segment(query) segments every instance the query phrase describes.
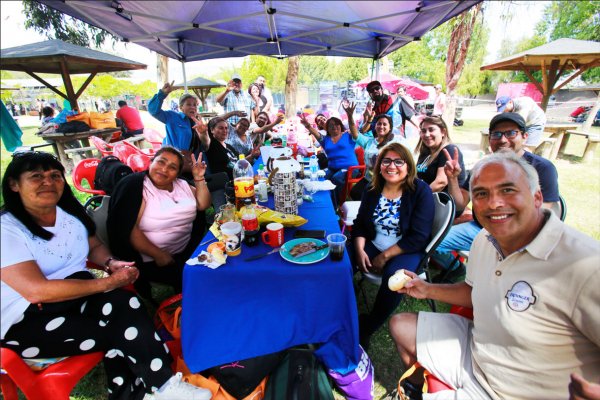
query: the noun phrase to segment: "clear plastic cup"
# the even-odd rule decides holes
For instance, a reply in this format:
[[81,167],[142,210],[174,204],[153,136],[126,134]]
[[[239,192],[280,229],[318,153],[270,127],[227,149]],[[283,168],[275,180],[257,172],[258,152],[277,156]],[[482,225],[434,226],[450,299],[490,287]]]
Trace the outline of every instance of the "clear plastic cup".
[[340,261],[343,259],[347,238],[344,234],[335,233],[327,236],[327,242],[330,250],[329,254],[332,261]]

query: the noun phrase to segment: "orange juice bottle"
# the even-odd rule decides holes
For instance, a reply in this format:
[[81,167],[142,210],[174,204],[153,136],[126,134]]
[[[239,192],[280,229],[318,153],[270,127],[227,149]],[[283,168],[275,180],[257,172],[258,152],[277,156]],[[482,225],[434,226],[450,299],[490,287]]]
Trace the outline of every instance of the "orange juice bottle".
[[236,209],[239,210],[243,207],[246,199],[250,199],[252,203],[256,203],[254,188],[254,175],[252,165],[246,160],[244,155],[241,154],[233,169],[234,185],[235,201]]

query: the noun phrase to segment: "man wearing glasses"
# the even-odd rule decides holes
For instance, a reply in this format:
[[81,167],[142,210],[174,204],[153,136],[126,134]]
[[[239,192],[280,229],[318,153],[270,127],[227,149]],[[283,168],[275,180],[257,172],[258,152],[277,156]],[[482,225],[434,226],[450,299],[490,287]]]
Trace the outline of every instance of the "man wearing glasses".
[[237,113],[232,114],[228,119],[228,121],[231,126],[235,126],[241,117],[249,116],[251,122],[255,122],[255,119],[253,110],[257,105],[248,93],[242,90],[242,81],[240,75],[234,74],[228,83],[224,92],[217,96],[216,101],[223,106],[225,114],[237,111],[243,112],[247,115],[241,115]]
[[373,121],[376,115],[386,114],[391,116],[394,122],[393,134],[401,134],[405,137],[407,136],[404,134],[406,121],[410,121],[417,129],[419,123],[414,108],[408,103],[404,97],[405,92],[399,90],[398,97],[395,102],[389,95],[385,94],[382,86],[379,81],[371,81],[366,88],[369,95],[373,103],[369,102],[363,115],[363,123],[360,129],[360,133],[365,133],[374,129],[374,125]]
[[[525,145],[528,135],[525,130],[526,125],[522,115],[515,113],[500,113],[492,119],[489,126],[491,151],[495,153],[499,151],[511,151],[534,167],[539,177],[539,182],[543,199],[543,207],[551,208],[559,201],[558,176],[555,166],[549,160],[525,150]],[[449,253],[454,250],[463,251],[469,251],[474,238],[482,228],[479,222],[475,220],[452,226],[447,235],[437,249],[437,253]],[[457,210],[463,210],[470,201],[469,186],[469,178],[462,186],[457,182],[461,171],[458,159],[458,154],[449,154],[446,150],[442,150],[446,152],[447,162],[445,168],[445,172],[448,178],[448,192],[453,198],[456,204]],[[435,255],[434,259],[439,263],[447,267],[452,264],[453,259],[450,254]]]

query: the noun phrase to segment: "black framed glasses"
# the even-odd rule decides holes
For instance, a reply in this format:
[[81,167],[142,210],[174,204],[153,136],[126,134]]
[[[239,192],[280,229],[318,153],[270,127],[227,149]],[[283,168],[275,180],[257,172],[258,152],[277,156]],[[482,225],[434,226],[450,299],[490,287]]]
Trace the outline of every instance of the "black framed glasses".
[[382,89],[382,87],[380,86],[374,86],[376,87],[372,87],[367,90],[369,94],[370,93],[373,93],[375,91],[381,91]]
[[406,162],[405,161],[401,159],[397,159],[383,158],[381,162],[381,165],[385,167],[389,167],[392,163],[397,167],[399,168],[405,165]]
[[511,139],[515,137],[521,131],[517,130],[509,130],[507,131],[494,131],[490,133],[490,139],[495,140],[500,140],[503,136],[507,138],[507,139]]

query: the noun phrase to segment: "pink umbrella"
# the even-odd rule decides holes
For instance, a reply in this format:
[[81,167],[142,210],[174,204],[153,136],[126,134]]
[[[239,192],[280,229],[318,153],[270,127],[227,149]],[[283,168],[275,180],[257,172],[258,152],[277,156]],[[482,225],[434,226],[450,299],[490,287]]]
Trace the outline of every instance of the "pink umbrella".
[[394,87],[394,83],[401,80],[400,78],[388,73],[382,72],[379,77],[379,79],[373,79],[369,76],[354,84],[354,87],[364,88],[373,80],[378,80],[382,85],[386,89],[391,91]]
[[406,78],[401,78],[400,80],[394,83],[395,88],[392,92],[397,92],[399,87],[403,86],[408,94],[415,100],[425,100],[429,97],[429,93],[423,86],[418,83]]

